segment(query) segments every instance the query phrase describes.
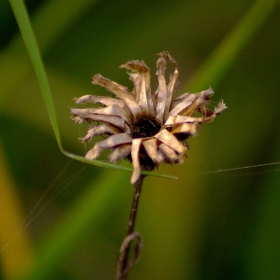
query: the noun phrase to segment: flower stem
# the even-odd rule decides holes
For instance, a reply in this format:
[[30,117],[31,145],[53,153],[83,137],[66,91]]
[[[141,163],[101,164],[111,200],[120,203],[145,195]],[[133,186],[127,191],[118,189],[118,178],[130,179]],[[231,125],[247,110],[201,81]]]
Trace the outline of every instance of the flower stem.
[[[126,279],[129,268],[133,265],[139,260],[140,254],[140,250],[142,246],[142,242],[140,234],[134,231],[135,222],[137,213],[140,195],[142,187],[143,180],[145,176],[141,175],[139,179],[134,186],[134,191],[132,204],[130,214],[129,220],[127,226],[126,235],[122,244],[120,251],[120,256],[118,262],[118,266],[117,271],[116,280],[124,280]],[[131,241],[136,238],[137,239],[134,250],[134,256],[132,261],[128,264],[128,259],[130,248]]]

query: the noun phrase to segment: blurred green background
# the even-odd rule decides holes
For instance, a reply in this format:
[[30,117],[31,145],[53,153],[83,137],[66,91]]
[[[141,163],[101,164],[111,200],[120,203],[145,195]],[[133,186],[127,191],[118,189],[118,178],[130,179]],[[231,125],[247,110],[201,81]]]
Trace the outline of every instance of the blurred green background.
[[[127,86],[131,85],[124,70],[117,67],[129,59],[144,59],[151,69],[151,74],[155,73],[156,53],[167,49],[176,60],[180,68],[178,94],[191,90],[200,91],[211,85],[215,92],[213,104],[223,98],[228,108],[214,123],[203,126],[198,136],[190,140],[191,149],[183,165],[159,167],[159,172],[178,176],[179,180],[150,177],[145,180],[140,205],[136,228],[142,234],[144,245],[140,262],[131,269],[128,279],[279,279],[280,271],[280,183],[279,164],[226,171],[222,170],[280,161],[279,107],[280,101],[280,32],[280,10],[278,1],[225,1],[219,0],[179,1],[88,1],[41,1],[27,0],[26,4],[46,68],[51,87],[64,147],[71,152],[83,155],[91,145],[84,146],[76,139],[84,135],[86,128],[73,123],[69,116],[69,108],[74,106],[73,98],[88,94],[102,94],[107,92],[91,84],[91,75],[98,73]],[[130,174],[87,165],[68,159],[59,152],[35,75],[8,1],[0,1],[0,92],[1,135],[0,152],[0,231],[1,253],[0,279],[114,279],[118,251],[124,235],[133,189],[129,182]],[[239,27],[244,30],[245,39],[237,36],[225,47],[219,45]],[[31,222],[22,229],[22,223],[42,197],[47,187],[51,189],[40,206],[31,213]],[[261,7],[251,21],[241,21],[256,3]],[[211,57],[223,53],[226,64],[219,67]],[[231,59],[227,58],[239,44],[240,48]],[[152,87],[156,89],[156,75],[152,76]],[[208,71],[205,79],[201,65]]]

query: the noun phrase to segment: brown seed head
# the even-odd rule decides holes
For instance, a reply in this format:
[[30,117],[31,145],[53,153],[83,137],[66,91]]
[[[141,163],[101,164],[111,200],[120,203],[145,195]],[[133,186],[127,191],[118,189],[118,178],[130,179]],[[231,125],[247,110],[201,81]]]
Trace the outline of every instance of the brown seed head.
[[[161,163],[176,163],[183,162],[188,148],[187,141],[189,137],[196,135],[201,124],[213,121],[226,107],[222,99],[214,111],[208,108],[210,99],[214,93],[211,87],[198,93],[185,93],[172,100],[179,73],[179,69],[176,60],[167,52],[161,52],[156,64],[157,68],[158,84],[157,90],[152,94],[150,82],[150,70],[144,61],[132,60],[120,66],[129,70],[130,79],[133,83],[133,89],[131,90],[98,74],[94,75],[92,83],[104,87],[109,91],[115,94],[116,98],[100,96],[87,95],[74,99],[76,103],[98,103],[102,106],[98,108],[71,109],[74,121],[81,123],[85,121],[90,123],[89,129],[85,137],[81,138],[82,142],[90,141],[94,136],[101,135],[108,136],[105,140],[96,143],[86,154],[86,158],[95,159],[99,157],[101,151],[105,149],[113,150],[108,159],[114,163],[126,158],[131,161],[134,169],[131,179],[132,185],[138,180],[142,170],[152,170]],[[167,84],[165,77],[166,60],[174,65],[175,69]],[[199,117],[192,115],[197,111],[202,115]],[[99,125],[93,125],[97,121]]]

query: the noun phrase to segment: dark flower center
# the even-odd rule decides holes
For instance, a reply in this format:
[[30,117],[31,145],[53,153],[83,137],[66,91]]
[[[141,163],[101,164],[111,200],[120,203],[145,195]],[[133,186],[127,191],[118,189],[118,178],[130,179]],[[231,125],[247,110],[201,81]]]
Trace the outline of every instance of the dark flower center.
[[141,119],[133,128],[133,137],[134,139],[139,138],[151,137],[157,134],[161,128],[161,126],[154,120]]

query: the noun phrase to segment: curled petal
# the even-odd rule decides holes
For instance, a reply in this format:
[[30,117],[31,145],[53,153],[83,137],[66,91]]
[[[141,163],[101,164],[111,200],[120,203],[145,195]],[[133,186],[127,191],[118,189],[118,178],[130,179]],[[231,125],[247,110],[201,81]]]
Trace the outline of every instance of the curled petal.
[[176,60],[166,51],[164,51],[158,54],[161,57],[166,59],[175,66],[175,69],[173,75],[172,75],[168,84],[166,88],[165,104],[164,108],[163,117],[163,121],[164,123],[167,119],[169,115],[170,109],[171,104],[174,91],[177,81],[179,73],[179,69]]
[[207,96],[202,94],[200,95],[196,95],[196,99],[195,99],[192,101],[186,101],[184,100],[180,103],[174,108],[170,111],[169,116],[175,116],[179,114],[187,116],[191,116],[198,108],[208,102],[207,97]]
[[93,75],[92,82],[94,84],[100,85],[104,87],[108,90],[113,93],[119,98],[125,102],[130,109],[132,113],[134,120],[134,122],[137,122],[141,116],[141,109],[135,101],[134,97],[133,96],[127,89],[127,88],[120,85],[115,82],[113,82],[99,74]]
[[164,114],[163,118],[163,122],[165,122],[167,119],[169,114],[171,102],[173,94],[175,88],[179,73],[178,69],[175,69],[175,70],[167,86],[166,102]]
[[156,74],[158,75],[158,88],[156,92],[156,118],[157,122],[162,125],[163,123],[163,116],[165,111],[166,101],[166,93],[167,95],[166,83],[164,75],[165,75],[165,66],[166,64],[165,59],[161,57],[157,61],[157,70]]
[[141,80],[139,88],[139,92],[136,92],[136,99],[137,105],[138,103],[142,110],[142,116],[145,117],[149,117],[150,113],[149,108],[149,101],[151,101],[151,95],[150,84],[146,85],[146,79],[145,74],[142,73],[141,76]]
[[131,126],[132,126],[132,121],[130,117],[125,110],[120,107],[117,105],[110,105],[104,108],[93,108],[85,109],[86,111],[87,109],[90,114],[106,115],[111,116],[117,116],[125,120],[128,125]]
[[[167,52],[162,52],[157,55],[162,56],[158,59],[157,64],[157,72],[159,84],[156,94],[157,96],[157,100],[156,111],[157,115],[156,119],[159,124],[163,124],[166,120],[168,117],[173,94],[174,90],[178,77],[179,73],[177,64],[174,58],[172,58],[170,54]],[[175,65],[175,70],[169,81],[168,85],[166,87],[166,82],[164,77],[165,67],[165,61],[164,57],[165,58]]]
[[209,95],[213,94],[213,90],[211,88],[209,89],[196,94],[187,94],[187,93],[176,99],[174,99],[171,105],[171,111],[170,111],[168,116],[175,116],[179,114],[188,116],[192,115],[194,111],[198,109],[200,105],[201,106],[207,104],[209,97]]
[[141,74],[136,72],[130,73],[129,71],[128,75],[130,76],[130,80],[133,82],[134,86],[133,91],[132,89],[132,93],[136,98],[137,92],[141,91],[140,90]]
[[196,98],[196,94],[191,94],[187,92],[188,93],[185,93],[178,97],[172,100],[170,107],[170,111],[174,108],[180,103],[183,101],[191,101],[195,99]]
[[205,100],[210,98],[210,96],[214,94],[214,92],[212,88],[210,86],[208,90],[205,90],[198,93],[193,93],[191,94],[187,92],[176,98],[172,100],[170,108],[170,111],[174,109],[176,106],[182,102],[188,102],[186,101],[192,102],[198,98],[200,96],[204,96],[204,98]]
[[142,138],[132,139],[131,154],[133,166],[133,171],[131,179],[131,184],[135,184],[140,177],[141,171],[139,157],[139,152],[142,141]]
[[108,90],[113,93],[122,100],[124,100],[125,101],[127,99],[133,100],[133,98],[130,94],[129,90],[125,87],[104,77],[101,74],[97,73],[99,74],[95,74],[92,78],[92,84],[96,84],[104,87]]
[[172,134],[165,129],[163,129],[158,133],[154,136],[154,137],[162,142],[173,149],[178,153],[181,155],[182,155],[185,153],[186,149],[182,143]]
[[191,136],[195,136],[199,127],[198,122],[194,122],[196,123],[182,123],[174,127],[171,131],[172,134],[177,134],[182,133],[189,134]]
[[159,148],[165,156],[164,158],[167,163],[177,163],[181,160],[180,159],[174,150],[165,144],[163,143],[162,142],[159,146]]
[[134,60],[130,60],[132,61],[128,61],[124,64],[119,67],[121,68],[125,68],[129,70],[136,71],[140,73],[142,72],[146,73],[144,72],[149,72],[150,70],[148,66],[146,65],[144,61]]
[[128,89],[128,88],[117,83],[118,82],[111,81],[117,88],[124,92],[129,94],[130,96],[131,93]]
[[164,162],[165,158],[165,157],[161,150],[158,149],[157,152],[156,156],[155,163],[159,165],[160,163]]
[[80,120],[87,121],[100,121],[108,123],[118,128],[127,133],[129,133],[132,131],[131,130],[124,120],[124,119],[121,118],[116,116],[111,116],[101,115],[89,113],[89,111],[87,111],[91,109],[71,109],[71,113],[75,116],[74,117],[73,119],[77,119],[80,123],[82,121]]
[[161,51],[158,55],[161,57],[164,57],[166,59],[171,63],[175,65],[176,69],[180,70],[179,69],[179,68],[176,61],[169,53],[170,52],[164,51],[162,53]]
[[134,87],[136,96],[136,100],[137,104],[141,107],[142,111],[142,115],[145,117],[152,117],[155,115],[154,110],[154,106],[152,97],[151,93],[150,78],[150,71],[148,67],[144,62],[145,61],[132,60],[134,61],[129,61],[125,64],[121,65],[120,68],[125,68],[129,70],[135,71],[140,74],[139,75],[133,76],[130,77],[137,82],[136,86]]
[[212,111],[207,108],[206,107],[206,106],[209,102],[210,96],[214,94],[214,92],[211,87],[207,90],[199,92],[201,93],[191,94],[185,94],[180,97],[172,101],[171,111],[169,112],[169,116],[174,116],[178,115],[178,114],[187,116],[191,116],[196,110],[202,113],[202,115],[206,116],[208,117],[212,115]]
[[132,139],[130,135],[125,133],[123,133],[119,134],[113,135],[104,140],[97,143],[95,145],[92,149],[88,151],[85,157],[89,159],[95,159],[99,157],[101,151],[105,149],[109,149],[119,145],[130,143],[132,142]]
[[130,154],[131,150],[131,145],[130,143],[128,144],[124,144],[117,147],[109,156],[110,161],[113,163],[115,163],[119,161],[124,158],[125,158]]
[[102,125],[95,126],[89,129],[86,136],[85,137],[80,139],[82,143],[90,141],[94,136],[99,135],[109,134],[113,135],[114,134],[121,133],[121,131],[115,127],[111,125],[107,124],[100,124]]
[[[190,96],[190,93],[188,92],[185,93],[177,97],[172,100],[172,105],[173,103],[173,102],[178,101],[180,102],[181,101]],[[193,93],[192,95],[194,95]]]
[[162,155],[157,153],[157,142],[158,140],[154,138],[151,139],[143,141],[143,144],[148,155],[153,161],[157,166],[163,159]]
[[105,96],[104,96],[85,95],[78,98],[74,98],[74,101],[78,104],[97,103],[107,106],[110,105],[117,105],[121,107],[123,107],[125,106],[125,102],[119,99],[114,98]]
[[198,108],[202,103],[203,105],[204,100],[203,97],[200,97],[194,101],[191,105],[192,106],[188,106],[187,108],[180,112],[180,114],[187,116],[191,116]]
[[178,116],[170,116],[167,120],[164,125],[164,128],[169,127],[171,127],[175,125],[175,124],[186,123],[192,123],[196,122],[197,118],[193,117],[177,115]]
[[193,101],[183,101],[179,103],[169,112],[168,116],[170,117],[171,116],[176,116],[181,113],[188,109],[193,103],[191,102]]
[[104,106],[117,105],[123,109],[132,117],[132,114],[130,110],[124,101],[115,98],[104,96],[85,95],[79,98],[74,98],[75,102],[78,104],[97,103],[104,105]]

